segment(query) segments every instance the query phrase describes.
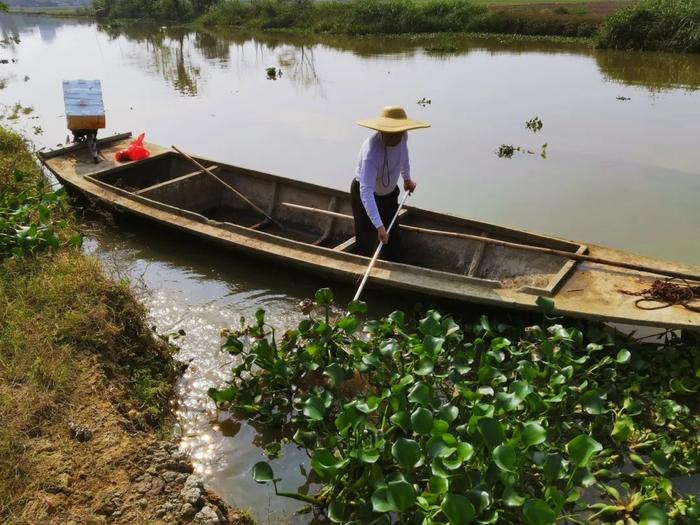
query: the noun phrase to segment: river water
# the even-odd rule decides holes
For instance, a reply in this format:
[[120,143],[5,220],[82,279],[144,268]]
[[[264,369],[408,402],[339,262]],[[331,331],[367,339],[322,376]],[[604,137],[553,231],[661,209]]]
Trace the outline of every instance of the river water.
[[[0,111],[8,117],[15,102],[34,109],[9,123],[32,137],[37,147],[50,147],[67,140],[60,81],[77,78],[101,78],[107,115],[105,135],[120,131],[146,132],[147,140],[187,150],[222,161],[342,189],[348,188],[359,146],[367,133],[352,121],[374,115],[384,104],[402,104],[413,118],[429,121],[434,127],[410,134],[412,174],[419,186],[411,205],[700,265],[700,146],[700,56],[601,52],[580,45],[491,38],[426,39],[309,37],[285,34],[218,34],[163,27],[100,28],[95,23],[24,15],[0,15],[2,38],[0,74]],[[85,247],[115,273],[135,282],[161,334],[183,329],[188,334],[178,340],[181,358],[192,363],[179,387],[178,430],[205,480],[230,503],[250,510],[260,523],[289,520],[298,503],[277,498],[251,480],[250,467],[263,456],[259,447],[272,439],[259,429],[214,412],[205,389],[223,384],[230,362],[218,350],[218,331],[263,307],[279,327],[292,326],[300,317],[296,304],[326,282],[222,253],[185,238],[121,220],[94,230]],[[284,472],[283,489],[306,487],[305,458],[293,447],[285,446],[283,458],[273,461],[276,472]],[[411,305],[408,299],[374,297],[374,313]],[[533,151],[505,159],[494,154],[502,143]],[[526,129],[524,122],[538,116],[544,125],[537,134]],[[268,66],[282,72],[276,81],[266,78]],[[352,290],[335,286],[342,299],[350,296]],[[434,49],[455,46],[446,53]],[[546,142],[546,159],[540,155]]]

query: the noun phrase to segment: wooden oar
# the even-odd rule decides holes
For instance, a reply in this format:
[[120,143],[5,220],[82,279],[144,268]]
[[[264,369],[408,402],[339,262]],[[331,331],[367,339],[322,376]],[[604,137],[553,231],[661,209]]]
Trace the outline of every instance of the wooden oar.
[[[364,274],[361,282],[353,299],[353,301],[359,300],[364,287],[368,279],[370,273],[379,255],[384,243],[380,241],[370,262]],[[406,200],[411,193],[406,191],[395,214],[386,231],[389,233],[394,225]]]
[[[628,269],[693,281],[700,281],[700,275],[659,268],[602,258],[560,250],[505,241],[493,238],[462,233],[431,229],[401,224],[400,227],[406,230],[431,235],[450,237],[481,242],[509,248],[564,257],[575,260]],[[283,202],[282,205],[314,213],[324,214],[346,219],[354,219],[351,215],[344,214],[290,203]]]
[[195,159],[185,153],[173,145],[170,147],[178,153],[189,160],[205,172],[227,188],[237,196],[243,200],[249,205],[283,230],[287,230],[284,226],[273,218],[250,200],[244,195],[217,176],[210,170],[204,166]]

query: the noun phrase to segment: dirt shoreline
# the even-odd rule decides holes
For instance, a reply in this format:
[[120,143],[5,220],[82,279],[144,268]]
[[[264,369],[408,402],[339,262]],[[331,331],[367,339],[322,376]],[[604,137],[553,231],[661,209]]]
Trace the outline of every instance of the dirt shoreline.
[[56,408],[55,421],[41,434],[25,444],[33,459],[34,467],[51,474],[42,476],[46,481],[37,487],[27,504],[8,522],[19,524],[101,524],[105,523],[202,524],[236,524],[251,523],[247,516],[229,507],[215,494],[205,488],[201,479],[193,473],[193,467],[187,455],[180,451],[175,439],[162,439],[154,429],[136,430],[139,415],[132,408],[125,416],[122,412],[128,401],[125,389],[119,383],[109,379],[106,371],[114,365],[106,362],[98,355],[85,357],[81,365],[82,370],[71,396],[71,403]]

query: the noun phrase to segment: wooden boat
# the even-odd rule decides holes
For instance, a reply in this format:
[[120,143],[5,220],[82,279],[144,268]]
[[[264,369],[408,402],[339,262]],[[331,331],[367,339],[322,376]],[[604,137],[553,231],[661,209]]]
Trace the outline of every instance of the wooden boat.
[[[195,157],[197,161],[217,174],[213,177],[171,149],[147,143],[151,156],[143,161],[120,164],[113,161],[115,152],[128,146],[130,133],[100,141],[101,161],[94,163],[87,149],[78,145],[40,153],[41,162],[66,186],[127,213],[186,232],[231,249],[336,278],[357,282],[368,265],[368,258],[354,254],[353,223],[349,193]],[[622,251],[550,237],[407,206],[401,217],[402,233],[409,258],[404,265],[380,260],[371,273],[370,285],[464,301],[535,311],[538,296],[552,297],[558,314],[622,323],[686,329],[700,328],[700,313],[675,305],[652,310],[637,307],[638,297],[621,291],[637,292],[648,288],[660,275],[570,258],[579,255],[617,260],[623,264],[653,266],[684,275],[700,275],[700,268],[655,260]],[[233,186],[274,219],[270,221],[219,182]],[[539,247],[538,253],[512,247],[510,243]]]

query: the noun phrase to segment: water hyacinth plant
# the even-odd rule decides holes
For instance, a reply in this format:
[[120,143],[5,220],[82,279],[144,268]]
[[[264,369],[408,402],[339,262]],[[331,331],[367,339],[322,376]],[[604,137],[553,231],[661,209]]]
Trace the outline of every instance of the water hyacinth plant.
[[307,306],[310,315],[280,337],[259,310],[254,323],[224,333],[223,350],[237,357],[229,385],[208,392],[219,407],[234,408],[263,424],[285,427],[297,445],[307,451],[315,478],[324,485],[315,495],[279,492],[273,466],[266,462],[257,463],[252,474],[257,482],[272,484],[278,494],[305,501],[336,523],[495,524],[611,523],[632,524],[696,523],[700,513],[697,498],[676,493],[669,478],[696,472],[700,461],[698,395],[700,387],[700,349],[696,341],[686,341],[668,333],[664,343],[652,344],[630,341],[627,347],[597,324],[566,328],[548,316],[553,306],[551,300],[540,298],[543,324],[526,327],[495,323],[484,317],[474,323],[460,324],[432,309],[414,324],[400,311],[379,320],[365,320],[366,304],[350,303],[347,313],[333,315],[331,291],[323,288]]
[[[16,192],[6,188],[0,188],[0,260],[12,256],[23,256],[52,248],[58,248],[60,244],[81,245],[82,237],[76,233],[70,233],[66,223],[67,200],[65,190],[48,191],[44,187],[44,181],[35,186],[27,185],[20,191]],[[21,185],[27,176],[19,170],[14,170],[14,184]]]

